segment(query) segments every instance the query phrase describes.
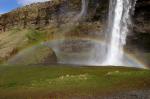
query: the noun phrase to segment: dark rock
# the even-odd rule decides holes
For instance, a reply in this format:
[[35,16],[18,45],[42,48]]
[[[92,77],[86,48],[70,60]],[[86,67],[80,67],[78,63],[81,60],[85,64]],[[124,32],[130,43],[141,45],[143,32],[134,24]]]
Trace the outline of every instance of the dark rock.
[[150,0],[138,0],[136,5],[135,12],[134,16],[132,17],[133,21],[133,29],[132,33],[129,34],[127,41],[127,45],[133,48],[137,49],[141,51],[148,52],[150,52]]

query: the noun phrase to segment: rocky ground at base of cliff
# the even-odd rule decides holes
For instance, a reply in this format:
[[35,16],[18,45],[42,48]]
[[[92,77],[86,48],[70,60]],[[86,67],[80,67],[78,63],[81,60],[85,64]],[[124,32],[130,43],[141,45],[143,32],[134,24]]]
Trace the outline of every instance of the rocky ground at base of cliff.
[[135,91],[123,92],[122,94],[122,92],[111,95],[110,95],[104,96],[106,95],[102,96],[85,96],[81,97],[67,98],[70,99],[150,99],[150,90],[137,90],[139,91]]
[[[150,90],[141,90],[139,91],[134,91],[122,93],[117,94],[110,96],[108,96],[104,97],[106,96],[97,98],[100,99],[150,99]],[[92,99],[92,98],[91,97],[91,99]]]

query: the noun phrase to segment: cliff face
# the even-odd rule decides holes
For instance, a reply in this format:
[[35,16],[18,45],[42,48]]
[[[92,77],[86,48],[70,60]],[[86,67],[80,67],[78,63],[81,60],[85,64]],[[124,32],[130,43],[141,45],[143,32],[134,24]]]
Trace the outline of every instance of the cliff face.
[[150,0],[138,0],[136,5],[135,12],[134,16],[132,17],[133,21],[133,29],[132,33],[129,34],[128,39],[127,45],[133,48],[134,50],[134,48],[139,50],[142,51],[150,52]]
[[57,13],[57,10],[61,2],[55,2],[51,1],[53,2],[40,3],[29,5],[22,8],[19,8],[11,12],[5,14],[0,17],[0,30],[3,31],[10,30],[10,29],[15,27],[24,28],[37,25],[42,26],[48,24],[50,19],[51,19],[51,14]]
[[[1,15],[0,16],[0,33],[2,33],[6,31],[8,31],[14,28],[26,29],[31,27],[37,30],[38,30],[45,27],[50,25],[54,25],[57,30],[61,31],[60,27],[64,25],[64,26],[77,15],[80,13],[81,7],[81,0],[55,0],[43,3],[38,3],[26,6],[22,8],[19,8],[11,12]],[[137,0],[137,3],[135,9],[135,13],[132,17],[133,22],[132,27],[133,25],[133,30],[132,32],[128,34],[126,47],[131,50],[135,50],[135,49],[139,50],[143,52],[150,52],[150,4],[150,0]],[[67,36],[71,35],[79,36],[83,37],[83,35],[90,36],[96,35],[94,33],[100,34],[104,35],[104,31],[106,27],[108,12],[109,0],[89,0],[88,15],[87,13],[86,20],[83,21],[85,22],[80,22],[80,24],[69,32]],[[63,28],[66,29],[67,27]],[[54,32],[55,33],[59,31]],[[21,34],[16,34],[19,35]]]
[[[59,26],[60,24],[64,24],[68,22],[71,18],[79,13],[81,8],[81,0],[54,0],[52,1],[51,1],[43,3],[39,3],[26,6],[25,7],[16,9],[16,10],[0,16],[0,32],[10,30],[10,29],[15,27],[24,28],[30,27],[39,28],[44,27],[50,24],[54,24]],[[128,46],[132,46],[133,47],[138,48],[141,50],[150,51],[150,39],[149,41],[150,35],[150,1],[148,0],[138,0],[136,5],[134,17],[133,15],[133,33],[130,33],[128,37],[127,44]],[[108,10],[107,11],[109,3],[108,5],[109,0],[89,0],[88,19],[87,21],[92,21],[90,22],[97,21],[102,21],[106,23],[107,16]],[[103,23],[100,24],[103,25]]]
[[[43,3],[38,3],[26,6],[22,8],[19,8],[13,11],[0,16],[0,31],[5,31],[15,27],[23,28],[30,27],[32,26],[37,28],[47,26],[45,25],[53,24],[57,24],[59,25],[65,23],[63,22],[67,22],[67,18],[70,17],[70,18],[75,15],[79,13],[81,9],[81,0],[54,0],[52,1],[51,1]],[[95,21],[96,20],[105,18],[104,16],[105,10],[108,0],[90,0],[89,11],[89,17],[93,17]],[[103,12],[102,10],[103,8]],[[72,13],[72,16],[71,15]]]

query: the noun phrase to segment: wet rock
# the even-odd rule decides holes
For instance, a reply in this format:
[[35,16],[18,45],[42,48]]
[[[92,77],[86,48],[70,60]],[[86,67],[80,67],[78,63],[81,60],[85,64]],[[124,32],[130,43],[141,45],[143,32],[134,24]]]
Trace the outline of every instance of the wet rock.
[[150,36],[150,1],[148,0],[138,0],[135,8],[135,13],[133,17],[132,16],[133,24],[133,29],[132,34],[131,32],[128,36],[127,42],[127,46],[130,46],[133,50],[133,48],[137,49],[141,51],[148,52],[150,52],[150,38],[149,40]]

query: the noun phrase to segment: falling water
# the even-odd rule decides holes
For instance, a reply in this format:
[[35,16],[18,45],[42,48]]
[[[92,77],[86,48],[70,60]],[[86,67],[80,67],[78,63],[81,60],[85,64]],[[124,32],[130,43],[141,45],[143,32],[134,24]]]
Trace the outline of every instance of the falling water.
[[105,62],[104,61],[104,65],[108,65],[121,66],[126,65],[128,64],[124,64],[124,53],[123,48],[126,43],[126,38],[128,31],[129,33],[128,27],[131,23],[130,16],[130,12],[131,12],[133,8],[134,10],[135,2],[137,1],[131,0],[110,0],[109,17],[108,29],[109,37],[108,46],[108,50]]
[[[49,47],[53,49],[55,51],[58,61],[58,63],[65,64],[86,64],[88,59],[86,57],[82,57],[80,53],[75,53],[75,50],[77,50],[73,48],[78,47],[79,47],[79,46],[84,49],[86,48],[83,48],[84,46],[89,44],[90,43],[81,39],[77,40],[73,39],[73,37],[71,38],[69,38],[67,33],[71,31],[76,28],[79,24],[79,22],[84,21],[86,18],[88,12],[88,8],[89,0],[81,0],[81,7],[80,12],[77,13],[77,15],[71,16],[71,20],[64,25],[63,24],[61,34],[63,38],[64,39],[60,40],[47,42],[44,43],[44,45]],[[88,55],[87,57],[89,57]]]
[[87,13],[88,6],[89,0],[82,0],[82,5],[81,12],[76,16],[75,20],[78,21],[79,21],[86,17]]

